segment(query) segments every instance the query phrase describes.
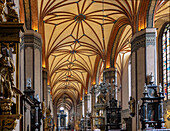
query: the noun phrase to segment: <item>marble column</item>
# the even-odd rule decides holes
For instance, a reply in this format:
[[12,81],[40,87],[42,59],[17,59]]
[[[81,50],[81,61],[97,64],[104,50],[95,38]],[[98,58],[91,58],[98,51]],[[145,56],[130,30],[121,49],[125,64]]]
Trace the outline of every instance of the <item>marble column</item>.
[[26,87],[26,81],[28,78],[32,78],[31,79],[32,84],[31,82],[32,87],[35,91],[35,95],[39,94],[38,95],[41,102],[43,97],[42,92],[42,42],[41,35],[33,30],[26,30],[25,32],[21,34],[20,54],[20,59],[21,63],[20,64],[20,82],[21,92],[22,90],[23,92]]
[[139,124],[139,110],[137,110],[140,105],[137,104],[141,102],[139,102],[143,94],[143,90],[145,82],[146,83],[148,83],[148,76],[152,73],[154,76],[154,83],[157,83],[156,80],[157,73],[156,68],[157,68],[156,55],[156,39],[157,33],[156,28],[147,28],[145,29],[140,31],[133,35],[133,36],[131,40],[131,72],[132,80],[131,78],[132,92],[132,97],[134,97],[136,102],[136,112],[135,117],[132,118],[133,130],[136,130],[140,128],[138,122]]

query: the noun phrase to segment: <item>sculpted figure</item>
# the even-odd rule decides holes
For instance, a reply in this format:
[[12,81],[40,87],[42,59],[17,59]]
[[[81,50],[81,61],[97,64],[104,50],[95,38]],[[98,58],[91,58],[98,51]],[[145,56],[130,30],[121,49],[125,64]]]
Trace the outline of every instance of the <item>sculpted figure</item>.
[[135,113],[135,100],[134,97],[133,99],[131,95],[130,100],[129,102],[128,102],[130,110],[130,114],[133,116]]
[[105,104],[106,101],[103,94],[101,93],[100,93],[97,99],[97,103],[100,104]]
[[42,104],[42,112],[43,118],[45,115],[46,109],[45,105],[45,101],[43,101]]
[[16,11],[14,11],[16,10],[12,8],[16,5],[12,2],[7,2],[7,5],[8,13],[6,13],[4,12],[6,20],[8,21],[6,22],[18,22],[18,15]]
[[4,0],[0,0],[0,22],[4,21],[3,20],[2,18],[4,5]]
[[5,98],[9,98],[9,99],[13,97],[13,88],[15,88],[13,74],[15,70],[14,63],[13,65],[13,61],[9,56],[9,50],[5,48],[2,51],[2,57],[0,59],[0,90],[1,88],[0,93],[1,95],[0,96],[4,97]]
[[170,105],[168,105],[165,111],[164,115],[164,119],[166,122],[165,123],[165,127],[168,129],[170,129]]

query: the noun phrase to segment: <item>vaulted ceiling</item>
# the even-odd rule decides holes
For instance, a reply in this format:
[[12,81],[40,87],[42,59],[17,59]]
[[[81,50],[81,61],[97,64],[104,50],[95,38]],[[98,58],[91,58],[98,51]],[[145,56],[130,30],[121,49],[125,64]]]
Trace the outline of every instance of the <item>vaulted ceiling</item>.
[[137,16],[141,0],[38,0],[39,12],[39,21],[43,21],[44,37],[44,46],[45,50],[44,54],[49,77],[49,83],[51,87],[51,93],[53,97],[53,101],[58,102],[58,105],[62,105],[62,101],[61,98],[66,98],[66,105],[69,110],[72,104],[80,99],[82,95],[83,89],[87,92],[88,86],[89,78],[93,77],[95,69],[94,70],[96,59],[98,57],[104,61],[105,61],[108,56],[106,56],[108,49],[113,47],[111,46],[108,47],[108,44],[113,34],[112,33],[115,28],[114,26],[120,18],[126,18],[129,26],[125,27],[121,35],[117,49],[117,54],[118,60],[117,65],[120,71],[121,69],[119,66],[122,60],[121,59],[129,58],[124,56],[130,51],[130,39],[132,36],[132,27]]

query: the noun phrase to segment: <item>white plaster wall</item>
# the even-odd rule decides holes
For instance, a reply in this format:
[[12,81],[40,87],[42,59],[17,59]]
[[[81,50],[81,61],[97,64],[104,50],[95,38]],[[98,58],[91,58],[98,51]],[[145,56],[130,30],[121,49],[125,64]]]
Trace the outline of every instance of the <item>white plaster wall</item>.
[[123,81],[122,84],[122,110],[127,109],[128,109],[128,103],[129,97],[129,93],[128,78],[128,62],[126,62],[123,72],[123,74],[122,78],[123,76],[122,81]]

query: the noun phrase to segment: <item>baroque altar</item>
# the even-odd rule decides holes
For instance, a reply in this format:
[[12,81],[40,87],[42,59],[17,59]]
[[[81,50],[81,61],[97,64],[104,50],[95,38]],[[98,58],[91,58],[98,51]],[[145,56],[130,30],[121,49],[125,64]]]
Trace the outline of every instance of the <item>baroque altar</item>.
[[163,95],[163,88],[160,83],[159,88],[159,92],[156,90],[158,90],[157,88],[158,86],[153,83],[153,76],[151,72],[149,84],[147,86],[145,83],[144,90],[143,95],[144,95],[142,99],[142,103],[140,112],[141,118],[140,120],[142,125],[142,130],[145,129],[163,129],[165,128],[164,125],[165,122],[163,116],[164,112],[163,107],[164,96]]
[[[19,95],[23,95],[19,89],[19,47],[20,39],[19,34],[22,29],[23,32],[23,24],[19,23],[18,20],[18,15],[15,10],[14,7],[15,6],[14,2],[9,0],[5,5],[5,0],[1,0],[0,5],[0,57],[0,111],[0,130],[9,130],[9,131],[14,129],[17,123],[16,122],[17,119],[21,119],[22,115],[20,115],[19,110]],[[6,11],[3,9],[6,8]]]

